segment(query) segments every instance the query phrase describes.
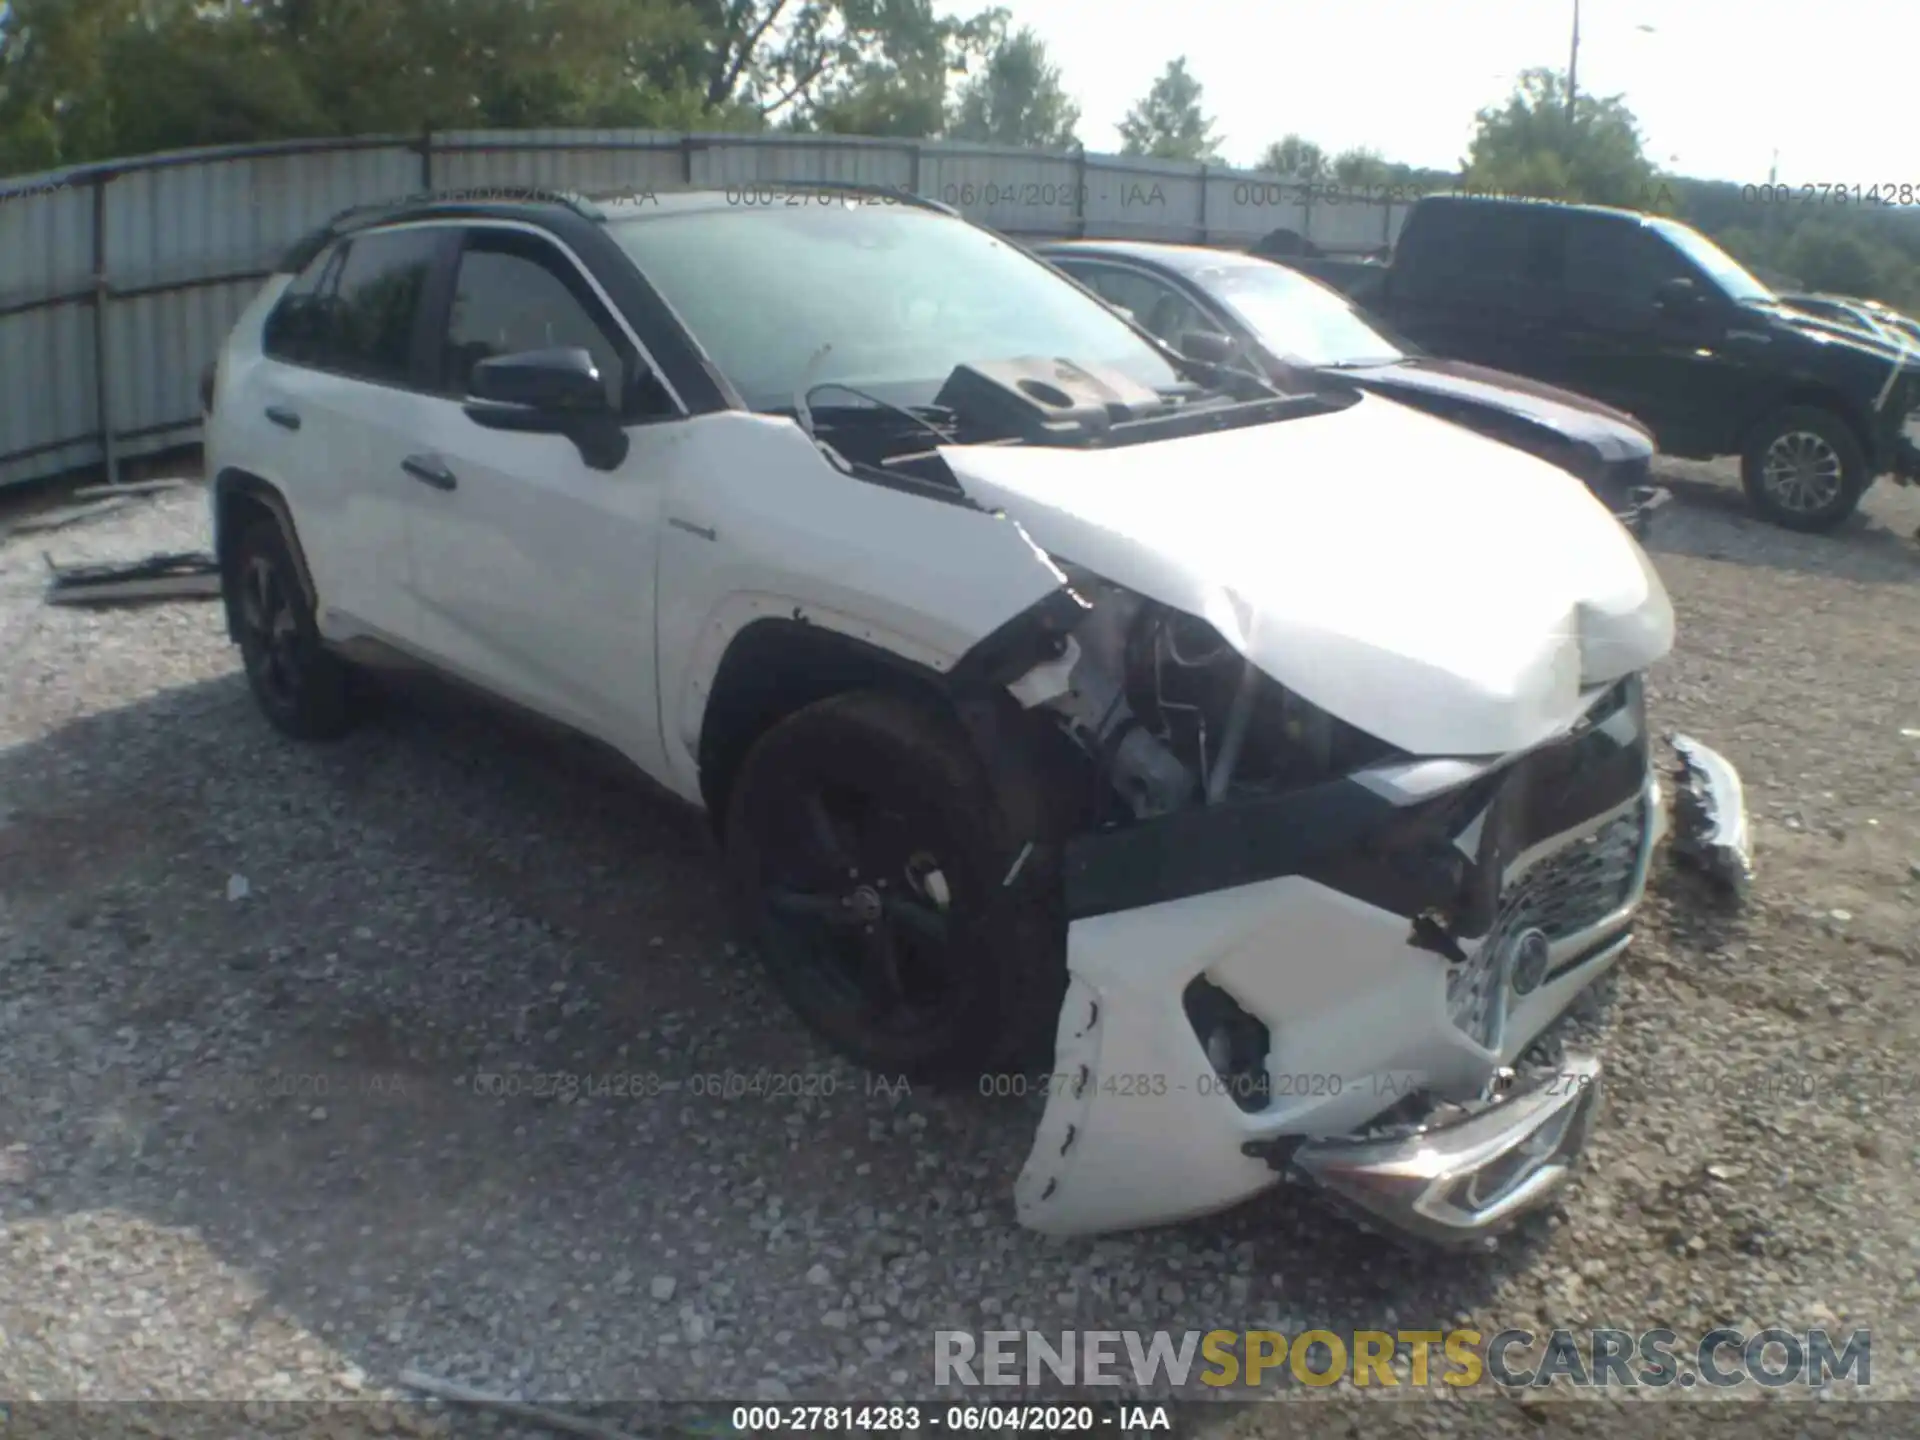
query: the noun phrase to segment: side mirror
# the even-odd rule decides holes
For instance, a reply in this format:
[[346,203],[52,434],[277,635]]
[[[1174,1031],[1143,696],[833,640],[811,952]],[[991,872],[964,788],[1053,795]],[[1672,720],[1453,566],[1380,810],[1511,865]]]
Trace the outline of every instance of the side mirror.
[[515,406],[560,418],[602,413],[609,409],[605,382],[588,351],[580,347],[567,347],[513,353],[487,359],[474,366],[469,391],[475,399],[492,404]]
[[1216,365],[1229,364],[1238,357],[1238,347],[1231,337],[1214,331],[1187,331],[1180,334],[1177,348],[1180,353],[1193,360]]
[[590,469],[613,470],[624,461],[630,444],[617,412],[609,403],[605,381],[587,350],[576,346],[502,354],[481,361],[473,367],[465,413],[478,425],[494,430],[563,435],[572,441]]

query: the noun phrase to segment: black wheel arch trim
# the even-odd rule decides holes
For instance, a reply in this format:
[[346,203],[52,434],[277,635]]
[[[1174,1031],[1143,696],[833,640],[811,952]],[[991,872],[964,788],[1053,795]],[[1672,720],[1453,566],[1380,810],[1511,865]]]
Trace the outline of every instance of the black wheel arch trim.
[[283,493],[270,482],[250,472],[231,467],[222,471],[213,481],[213,505],[215,552],[222,579],[223,603],[228,639],[237,643],[240,635],[234,580],[235,547],[239,528],[228,525],[229,508],[235,500],[258,506],[274,520],[287,547],[305,601],[316,615],[319,609],[317,589],[289,505]]
[[[944,677],[932,669],[873,642],[810,622],[801,606],[791,615],[758,618],[741,627],[731,638],[714,671],[703,706],[695,753],[703,801],[715,830],[724,824],[727,794],[749,749],[772,727],[805,706],[858,688],[881,687],[906,691],[926,699],[945,699]],[[785,663],[769,665],[770,651]]]
[[1740,429],[1731,452],[1744,456],[1765,430],[1782,412],[1793,409],[1806,409],[1826,412],[1843,425],[1861,450],[1867,469],[1866,479],[1881,472],[1893,436],[1879,434],[1867,413],[1838,390],[1818,384],[1804,384],[1776,390],[1754,409]]

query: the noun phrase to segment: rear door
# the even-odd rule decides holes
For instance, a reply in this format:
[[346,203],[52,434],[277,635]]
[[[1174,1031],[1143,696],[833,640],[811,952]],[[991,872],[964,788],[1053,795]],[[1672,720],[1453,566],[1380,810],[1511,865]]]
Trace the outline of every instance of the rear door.
[[320,591],[322,628],[332,639],[364,634],[405,642],[417,638],[404,490],[387,461],[404,446],[408,395],[418,387],[422,356],[422,302],[438,256],[454,237],[444,226],[365,231],[336,241],[315,263],[311,287],[301,278],[268,319],[264,350],[276,362],[264,392],[267,419],[286,432],[285,447],[294,460],[293,504],[296,524]]
[[1398,332],[1434,353],[1544,378],[1553,360],[1552,338],[1562,261],[1559,222],[1553,206],[1466,201],[1432,204],[1417,214],[1418,228],[1396,258],[1391,273],[1392,301],[1387,318]]

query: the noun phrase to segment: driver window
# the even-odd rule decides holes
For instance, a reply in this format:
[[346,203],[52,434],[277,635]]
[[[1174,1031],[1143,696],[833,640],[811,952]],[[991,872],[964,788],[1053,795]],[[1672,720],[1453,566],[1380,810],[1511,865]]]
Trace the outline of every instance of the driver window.
[[1167,343],[1177,345],[1182,334],[1189,331],[1213,329],[1194,305],[1172,288],[1152,278],[1133,271],[1103,268],[1079,272],[1087,284],[1105,299],[1130,311],[1141,326]]
[[469,394],[472,369],[482,360],[505,354],[558,347],[585,348],[607,384],[609,404],[618,412],[628,412],[629,379],[641,368],[624,357],[628,347],[597,314],[597,300],[557,253],[549,261],[540,243],[482,235],[472,238],[461,257],[443,348],[443,378],[450,392]]

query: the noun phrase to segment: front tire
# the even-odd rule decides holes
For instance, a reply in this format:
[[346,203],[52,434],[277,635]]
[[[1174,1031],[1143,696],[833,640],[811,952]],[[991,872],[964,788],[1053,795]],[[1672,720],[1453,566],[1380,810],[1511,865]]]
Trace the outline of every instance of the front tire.
[[325,649],[286,539],[274,519],[255,520],[238,539],[229,583],[235,586],[234,602],[242,658],[250,689],[262,713],[280,732],[301,740],[332,740],[347,734],[355,723],[348,667]]
[[1799,405],[1782,410],[1755,429],[1742,456],[1742,479],[1751,504],[1764,519],[1785,528],[1811,533],[1829,532],[1854,512],[1872,479],[1863,449],[1847,423],[1831,411]]
[[1047,887],[1005,884],[1027,837],[1017,837],[977,751],[957,722],[933,707],[881,692],[856,692],[819,701],[778,723],[750,751],[730,796],[726,829],[729,868],[768,976],[798,1015],[841,1054],[874,1072],[927,1084],[964,1083],[991,1071],[1045,1060],[1065,991],[1064,935]]

